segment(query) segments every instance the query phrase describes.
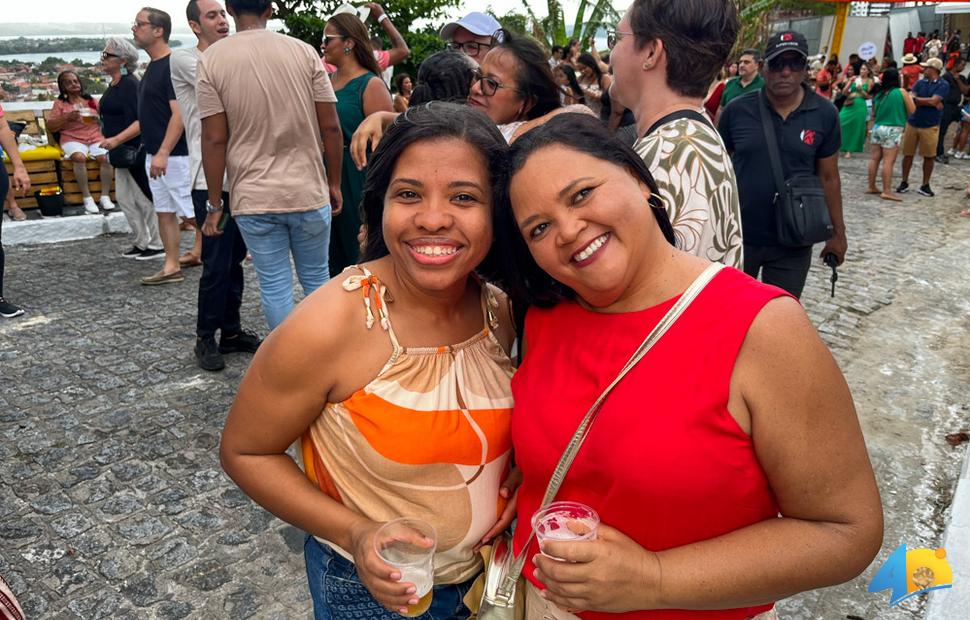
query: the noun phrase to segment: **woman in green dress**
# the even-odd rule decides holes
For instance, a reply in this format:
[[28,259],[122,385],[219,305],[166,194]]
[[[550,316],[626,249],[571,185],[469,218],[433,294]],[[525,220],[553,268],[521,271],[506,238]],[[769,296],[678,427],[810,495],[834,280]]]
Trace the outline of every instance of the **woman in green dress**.
[[332,17],[326,25],[322,47],[326,62],[337,68],[330,78],[338,100],[336,105],[344,139],[344,146],[341,185],[344,209],[332,221],[329,264],[331,277],[335,277],[347,267],[357,263],[359,252],[358,232],[361,224],[360,209],[365,173],[357,169],[349,155],[349,146],[354,132],[366,116],[379,111],[392,111],[392,98],[381,76],[381,69],[375,58],[365,26],[355,14],[342,13]]
[[863,62],[859,67],[860,75],[853,77],[849,73],[853,71],[851,65],[846,67],[846,76],[842,92],[846,97],[839,115],[842,134],[841,150],[845,158],[849,158],[851,153],[861,153],[864,147],[867,130],[868,110],[866,100],[869,98],[873,83],[869,67]]

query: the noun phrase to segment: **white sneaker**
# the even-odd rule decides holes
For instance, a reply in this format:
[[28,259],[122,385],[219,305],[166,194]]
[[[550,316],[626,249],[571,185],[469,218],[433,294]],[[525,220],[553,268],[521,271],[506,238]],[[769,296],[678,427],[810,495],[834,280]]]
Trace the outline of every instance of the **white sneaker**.
[[949,156],[955,156],[957,155],[956,151],[952,148],[945,153]]
[[116,208],[114,203],[110,199],[109,195],[102,195],[100,198],[99,203],[104,211],[110,211]]
[[96,214],[100,213],[99,209],[93,198],[89,197],[83,197],[83,205],[86,213],[91,214]]
[[954,154],[954,158],[957,159],[966,159],[968,155],[964,152],[963,151],[959,151]]

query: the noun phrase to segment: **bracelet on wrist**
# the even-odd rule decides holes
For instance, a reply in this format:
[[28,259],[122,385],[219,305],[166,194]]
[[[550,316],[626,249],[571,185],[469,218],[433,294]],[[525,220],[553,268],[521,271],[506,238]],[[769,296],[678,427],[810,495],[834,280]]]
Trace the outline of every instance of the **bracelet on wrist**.
[[386,13],[382,13],[380,17],[376,20],[379,24],[388,19],[388,15]]

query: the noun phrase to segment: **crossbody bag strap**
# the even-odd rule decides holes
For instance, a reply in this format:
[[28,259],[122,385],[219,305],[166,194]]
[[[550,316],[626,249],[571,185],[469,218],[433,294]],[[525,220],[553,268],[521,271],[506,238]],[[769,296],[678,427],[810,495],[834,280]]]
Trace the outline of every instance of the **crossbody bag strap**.
[[[634,368],[653,346],[677,320],[706,286],[725,265],[713,262],[693,282],[668,312],[664,315],[613,380],[604,390],[589,409],[567,446],[554,471],[539,509],[545,508],[552,502],[559,490],[571,466],[585,441],[591,426],[604,402],[618,383]],[[521,573],[527,554],[535,535],[534,529],[520,554],[516,556],[509,572],[498,589],[498,593],[507,597],[514,591],[516,582]]]
[[759,103],[759,113],[762,123],[767,145],[769,159],[776,188],[776,198],[783,195],[785,186],[783,173],[781,167],[781,162],[778,143],[771,114],[765,101],[766,98],[763,90],[755,95],[758,99]]

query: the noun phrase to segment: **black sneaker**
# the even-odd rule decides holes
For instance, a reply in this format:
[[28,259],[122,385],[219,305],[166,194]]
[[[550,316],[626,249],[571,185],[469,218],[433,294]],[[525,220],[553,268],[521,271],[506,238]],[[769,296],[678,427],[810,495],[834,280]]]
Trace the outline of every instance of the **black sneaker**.
[[907,193],[909,189],[909,187],[908,182],[904,181],[902,181],[897,187],[895,191],[897,192],[895,193]]
[[128,249],[122,253],[122,256],[126,258],[136,258],[141,255],[145,252],[145,250],[136,246],[133,246]]
[[22,315],[24,314],[24,310],[0,297],[0,316],[7,318],[11,318]]
[[949,157],[946,155],[939,155],[935,157],[935,161],[938,163],[945,164],[949,164]]
[[931,189],[929,185],[923,185],[916,191],[921,195],[928,197],[934,197],[935,195]]
[[140,253],[140,255],[136,256],[134,260],[149,260],[157,258],[164,258],[165,254],[164,249],[146,249]]
[[242,352],[255,353],[262,342],[256,333],[244,330],[242,330],[236,334],[229,336],[224,334],[220,340],[219,349],[220,353],[231,353]]
[[224,369],[225,363],[214,338],[211,337],[203,339],[197,339],[195,347],[195,354],[199,368],[209,371],[218,371]]

